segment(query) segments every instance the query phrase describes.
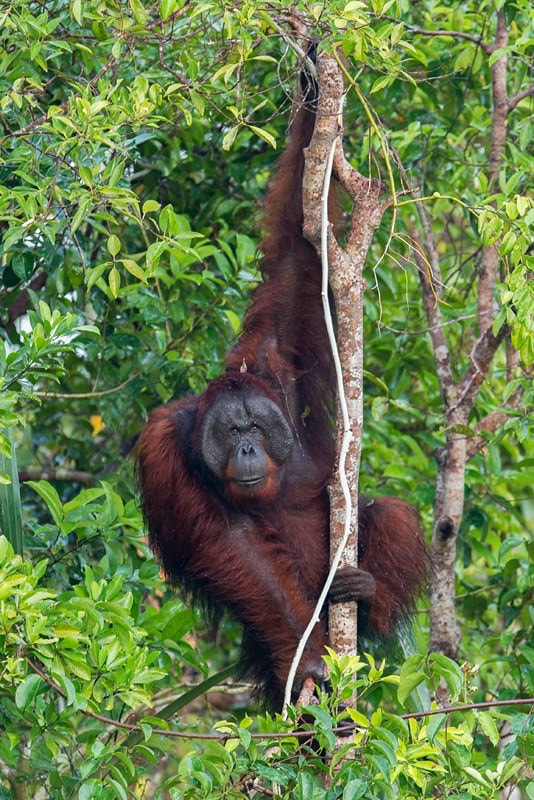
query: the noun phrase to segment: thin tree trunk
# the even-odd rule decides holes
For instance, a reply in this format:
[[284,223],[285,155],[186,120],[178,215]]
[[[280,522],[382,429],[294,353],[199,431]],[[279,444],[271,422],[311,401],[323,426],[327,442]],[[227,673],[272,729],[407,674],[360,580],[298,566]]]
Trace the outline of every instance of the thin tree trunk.
[[[495,337],[491,331],[495,315],[494,300],[499,259],[497,248],[492,245],[483,248],[478,284],[478,316],[479,336],[470,353],[470,365],[459,380],[453,378],[453,357],[449,350],[439,307],[441,276],[438,254],[429,218],[423,204],[417,205],[422,232],[420,243],[416,232],[413,236],[416,243],[415,256],[419,268],[423,301],[430,328],[437,374],[441,389],[448,432],[446,446],[437,453],[438,469],[431,554],[432,573],[430,597],[430,647],[453,658],[457,657],[461,635],[456,616],[455,601],[455,570],[457,537],[463,514],[466,461],[481,449],[484,440],[480,437],[470,438],[466,429],[478,392],[488,374],[494,354],[508,332],[504,325]],[[492,113],[491,140],[488,156],[490,189],[496,185],[502,164],[506,138],[507,115],[513,106],[507,95],[506,84],[507,57],[504,52],[491,66],[493,109]],[[497,12],[497,26],[493,44],[479,41],[487,56],[508,43],[508,34],[503,10]],[[477,424],[478,431],[494,430],[507,418],[503,413],[495,412]],[[510,371],[516,363],[513,353],[508,353]]]
[[[326,53],[321,53],[316,61],[320,91],[315,131],[306,153],[306,166],[303,183],[304,234],[322,255],[324,268],[328,270],[336,305],[337,339],[343,386],[337,429],[337,452],[341,459],[330,486],[331,512],[330,528],[331,560],[335,560],[347,532],[347,514],[351,532],[343,548],[339,565],[357,565],[358,491],[363,415],[363,286],[362,269],[374,232],[384,213],[387,204],[380,200],[381,184],[358,173],[345,159],[341,143],[342,125],[343,77],[337,61]],[[337,242],[331,227],[326,225],[323,213],[319,213],[318,197],[323,194],[328,183],[327,164],[332,155],[336,177],[354,202],[350,232],[344,250]],[[342,603],[329,608],[329,642],[338,654],[355,654],[357,644],[357,603]],[[348,484],[348,498],[343,490],[344,477]]]

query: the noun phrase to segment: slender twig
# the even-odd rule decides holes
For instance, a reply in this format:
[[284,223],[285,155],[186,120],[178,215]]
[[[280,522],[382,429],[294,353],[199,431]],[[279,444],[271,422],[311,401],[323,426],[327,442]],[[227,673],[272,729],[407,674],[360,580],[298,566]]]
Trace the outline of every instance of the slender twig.
[[501,700],[487,701],[470,704],[463,704],[455,706],[446,706],[436,709],[431,710],[407,713],[402,715],[402,719],[414,719],[423,718],[427,716],[434,716],[440,714],[450,714],[459,711],[469,711],[479,709],[521,705],[527,705],[534,706],[534,696],[527,698],[517,698],[510,700]]
[[[392,327],[382,322],[378,322],[378,326],[393,333],[410,336],[419,336],[431,332],[436,329],[436,326],[431,326],[424,328],[422,328],[412,331],[405,329],[400,329]],[[442,321],[441,326],[443,327],[455,324],[466,320],[475,319],[479,316],[476,312],[471,314],[461,315],[452,319]]]
[[479,36],[462,31],[458,31],[442,29],[434,30],[426,29],[408,24],[394,17],[388,15],[376,14],[376,19],[386,19],[394,22],[398,24],[402,23],[406,30],[410,31],[411,33],[430,37],[450,37],[462,39],[470,41],[479,46],[488,54],[492,53],[494,48],[491,44],[483,40],[481,35]]
[[51,399],[87,399],[109,395],[122,390],[127,385],[141,375],[141,371],[137,371],[120,384],[114,387],[104,390],[79,393],[60,393],[44,391],[38,391],[32,392],[33,396]]
[[451,31],[442,29],[434,31],[410,26],[405,26],[412,33],[432,37],[450,37],[462,39],[470,41],[479,46],[488,54],[491,54],[493,47],[479,36],[474,35],[461,31]]

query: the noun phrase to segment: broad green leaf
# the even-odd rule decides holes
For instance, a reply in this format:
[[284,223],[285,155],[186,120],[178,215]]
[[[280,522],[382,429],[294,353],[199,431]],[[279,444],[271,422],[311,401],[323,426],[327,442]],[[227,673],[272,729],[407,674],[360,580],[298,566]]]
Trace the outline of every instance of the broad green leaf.
[[108,280],[110,289],[113,297],[117,298],[119,294],[121,281],[120,273],[115,266],[110,271]]
[[11,544],[15,552],[22,555],[23,547],[22,515],[16,451],[12,430],[8,427],[5,432],[11,448],[11,457],[0,451],[0,474],[6,478],[0,481],[0,530]]
[[420,672],[414,672],[404,677],[402,677],[397,691],[397,695],[399,702],[403,705],[405,704],[406,700],[412,691],[420,684],[426,680],[425,674]]
[[500,737],[497,726],[493,717],[489,711],[484,711],[478,710],[476,714],[481,727],[484,732],[494,746],[498,744]]
[[427,734],[430,742],[433,743],[436,735],[443,728],[447,721],[447,714],[435,714],[429,718],[427,726]]
[[121,248],[121,244],[119,238],[115,235],[111,235],[107,241],[107,246],[108,250],[113,257],[117,255]]
[[35,674],[29,674],[17,688],[15,694],[15,701],[17,708],[24,709],[31,705],[34,701],[42,685],[42,681],[39,675]]
[[161,204],[154,200],[148,200],[143,203],[142,210],[143,215],[148,213],[155,212],[159,211]]
[[147,283],[147,278],[145,273],[141,267],[134,261],[130,259],[121,259],[120,261],[128,271],[136,278],[144,283]]
[[63,508],[58,494],[56,490],[49,482],[42,480],[38,481],[30,481],[26,482],[26,485],[34,489],[42,498],[45,502],[56,524],[61,527],[63,520]]
[[392,78],[388,75],[377,78],[370,89],[370,94],[377,92],[389,85],[392,81]]
[[232,327],[233,332],[236,334],[240,332],[241,328],[241,321],[240,317],[236,313],[229,309],[225,309],[225,313]]
[[81,25],[83,21],[83,4],[82,0],[72,0],[71,5],[71,13],[76,22]]
[[250,128],[261,138],[266,142],[274,149],[277,147],[276,140],[273,135],[268,132],[264,129],[251,125]]
[[163,20],[167,20],[179,5],[176,0],[161,0],[160,7],[160,13]]
[[222,145],[223,150],[229,150],[234,142],[240,127],[239,125],[235,125],[227,132],[223,138]]

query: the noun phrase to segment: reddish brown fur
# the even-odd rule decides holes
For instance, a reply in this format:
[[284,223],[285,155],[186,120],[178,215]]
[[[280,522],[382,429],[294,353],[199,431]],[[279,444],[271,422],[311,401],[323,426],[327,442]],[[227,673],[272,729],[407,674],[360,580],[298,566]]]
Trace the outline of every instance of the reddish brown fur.
[[[326,487],[335,460],[331,416],[334,399],[332,363],[324,325],[320,295],[320,264],[314,250],[302,237],[302,196],[303,148],[308,144],[314,125],[314,112],[302,105],[295,116],[289,146],[281,158],[266,200],[264,221],[269,233],[263,241],[265,282],[256,290],[240,339],[227,356],[226,373],[210,384],[202,395],[177,401],[152,412],[141,438],[138,461],[144,512],[149,527],[151,543],[170,581],[181,586],[214,614],[227,608],[244,626],[243,665],[275,707],[280,704],[284,682],[298,642],[312,614],[328,570],[328,499]],[[278,405],[293,431],[294,443],[290,461],[280,468],[270,460],[267,486],[250,501],[227,486],[218,484],[203,463],[199,445],[200,429],[206,412],[223,393],[240,392],[246,387],[266,396]],[[374,575],[378,591],[370,615],[370,633],[388,637],[399,618],[411,609],[425,572],[425,552],[416,511],[407,502],[394,498],[382,498],[363,505],[360,515],[360,566]],[[316,626],[299,667],[298,678],[321,675],[321,657],[327,637],[325,625]]]

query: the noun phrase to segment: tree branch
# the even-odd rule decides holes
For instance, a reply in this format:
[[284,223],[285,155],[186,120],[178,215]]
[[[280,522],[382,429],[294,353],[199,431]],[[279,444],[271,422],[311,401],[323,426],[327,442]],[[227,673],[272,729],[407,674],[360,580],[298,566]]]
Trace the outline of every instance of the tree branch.
[[534,85],[531,86],[520,92],[513,97],[508,99],[508,112],[510,112],[525,98],[534,96]]
[[[444,400],[446,412],[455,399],[456,388],[451,366],[450,354],[444,330],[435,279],[441,281],[441,273],[438,254],[435,245],[429,219],[422,205],[417,203],[419,215],[424,229],[424,250],[418,239],[417,233],[412,232],[411,237],[415,245],[413,249],[415,259],[418,267],[424,308],[429,324],[429,330],[432,342],[437,375]],[[425,253],[429,255],[428,260]]]
[[[489,156],[489,183],[488,190],[490,194],[497,183],[503,160],[507,128],[507,119],[509,111],[509,102],[506,83],[507,73],[507,55],[504,51],[500,56],[491,66],[492,96],[493,112],[492,110],[491,140]],[[478,297],[479,329],[482,334],[492,323],[495,286],[498,272],[499,254],[497,248],[493,245],[485,246],[482,252],[482,261],[478,284]],[[497,27],[493,47],[494,51],[507,46],[509,37],[503,10],[497,11]],[[492,203],[495,208],[497,203]]]
[[509,419],[509,415],[502,411],[495,410],[484,417],[475,427],[475,435],[470,438],[467,445],[466,458],[469,460],[479,453],[484,447],[487,441],[484,437],[480,435],[482,431],[490,433],[494,433]]
[[502,325],[497,335],[493,334],[491,327],[486,327],[484,332],[475,343],[470,354],[471,363],[458,384],[458,392],[454,409],[463,407],[469,413],[481,385],[487,375],[493,357],[498,347],[508,333],[507,325]]
[[379,198],[383,194],[385,187],[383,183],[376,179],[365,177],[348,162],[344,154],[341,139],[337,139],[334,157],[334,170],[341,185],[348,193],[354,205],[349,232],[347,238],[346,251],[351,258],[358,259],[360,253],[368,251],[374,231],[380,222],[389,201],[380,202]]
[[137,378],[142,374],[142,370],[139,370],[131,375],[125,380],[118,385],[104,390],[96,390],[88,392],[69,393],[42,391],[37,391],[33,392],[33,396],[48,399],[64,399],[68,400],[77,399],[93,399],[91,398],[106,396],[120,391],[127,385]]
[[[456,384],[452,373],[450,353],[444,331],[444,325],[439,304],[442,291],[443,282],[440,262],[432,230],[431,221],[422,202],[417,202],[415,206],[423,231],[423,247],[415,230],[410,232],[415,260],[418,267],[421,286],[424,309],[429,322],[428,331],[431,337],[437,374],[444,402],[446,413],[453,403],[456,395]],[[407,188],[411,185],[407,174],[397,153],[395,153],[396,162],[403,181]],[[414,190],[408,190],[413,199],[418,199],[418,193]]]
[[481,36],[474,35],[461,31],[456,31],[440,30],[434,31],[410,26],[406,26],[412,33],[432,37],[445,37],[449,36],[455,38],[467,40],[472,42],[483,49],[486,53],[490,54],[492,51],[492,46],[483,40]]
[[34,467],[27,467],[18,470],[19,481],[23,482],[31,480],[62,481],[67,481],[80,483],[89,486],[93,486],[96,479],[94,475],[88,472],[76,470],[58,468]]
[[[429,37],[451,37],[470,41],[479,46],[489,55],[493,50],[492,45],[484,41],[482,36],[478,36],[461,31],[453,31],[444,29],[432,30],[422,28],[403,23],[406,29],[412,33]],[[394,22],[398,24],[404,21],[391,16],[379,14],[375,14],[377,19],[386,19]]]

